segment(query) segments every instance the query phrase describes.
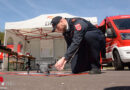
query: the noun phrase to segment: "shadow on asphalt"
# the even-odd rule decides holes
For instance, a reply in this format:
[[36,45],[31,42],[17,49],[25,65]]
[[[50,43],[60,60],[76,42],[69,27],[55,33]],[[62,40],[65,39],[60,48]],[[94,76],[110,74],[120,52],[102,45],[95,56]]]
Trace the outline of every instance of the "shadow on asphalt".
[[112,87],[106,88],[103,90],[130,90],[130,86],[118,86],[116,87]]

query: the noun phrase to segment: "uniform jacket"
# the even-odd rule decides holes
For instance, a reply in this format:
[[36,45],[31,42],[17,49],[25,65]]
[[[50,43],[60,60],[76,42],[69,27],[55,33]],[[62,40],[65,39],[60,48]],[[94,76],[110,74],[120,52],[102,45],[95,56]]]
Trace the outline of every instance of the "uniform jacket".
[[87,31],[91,31],[98,30],[97,28],[88,21],[81,18],[66,18],[67,22],[68,22],[68,26],[69,26],[67,30],[63,33],[63,35],[67,44],[67,50],[65,54],[66,55],[64,55],[66,60],[69,61],[75,53],[80,46],[81,43],[84,38],[84,36]]

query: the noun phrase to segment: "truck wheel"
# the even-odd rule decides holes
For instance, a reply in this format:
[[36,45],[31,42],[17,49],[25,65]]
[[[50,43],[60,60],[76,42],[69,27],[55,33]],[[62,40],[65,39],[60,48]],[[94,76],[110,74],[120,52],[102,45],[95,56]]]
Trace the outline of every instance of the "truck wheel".
[[122,62],[119,54],[118,51],[114,51],[113,53],[114,63],[113,62],[115,70],[124,70],[124,66]]

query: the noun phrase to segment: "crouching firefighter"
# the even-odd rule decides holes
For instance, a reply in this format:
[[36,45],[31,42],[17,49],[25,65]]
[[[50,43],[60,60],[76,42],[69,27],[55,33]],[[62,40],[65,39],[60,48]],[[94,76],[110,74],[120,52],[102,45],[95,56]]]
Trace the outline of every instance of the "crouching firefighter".
[[66,63],[70,61],[71,59],[71,65],[72,73],[79,73],[88,71],[90,75],[91,74],[99,74],[101,73],[100,56],[100,52],[105,50],[105,38],[102,32],[93,25],[88,21],[82,18],[64,18],[60,16],[57,16],[53,18],[51,22],[53,27],[53,28],[52,32],[56,32],[63,33],[63,35],[67,44],[67,50],[64,56],[60,59],[59,59],[55,65],[55,68],[58,70],[63,70]]

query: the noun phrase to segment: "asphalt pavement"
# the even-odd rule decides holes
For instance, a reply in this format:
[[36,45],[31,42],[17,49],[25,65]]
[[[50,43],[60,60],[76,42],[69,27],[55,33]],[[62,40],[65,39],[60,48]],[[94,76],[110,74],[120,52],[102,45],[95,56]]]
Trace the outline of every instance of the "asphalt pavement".
[[21,75],[17,75],[1,74],[0,76],[4,78],[4,82],[5,84],[3,87],[1,84],[0,89],[1,90],[130,90],[130,72],[129,70],[119,71],[115,71],[112,69],[104,69],[103,71],[102,69],[102,74],[94,75],[85,74],[79,75],[61,76],[60,77],[52,76],[37,76]]

